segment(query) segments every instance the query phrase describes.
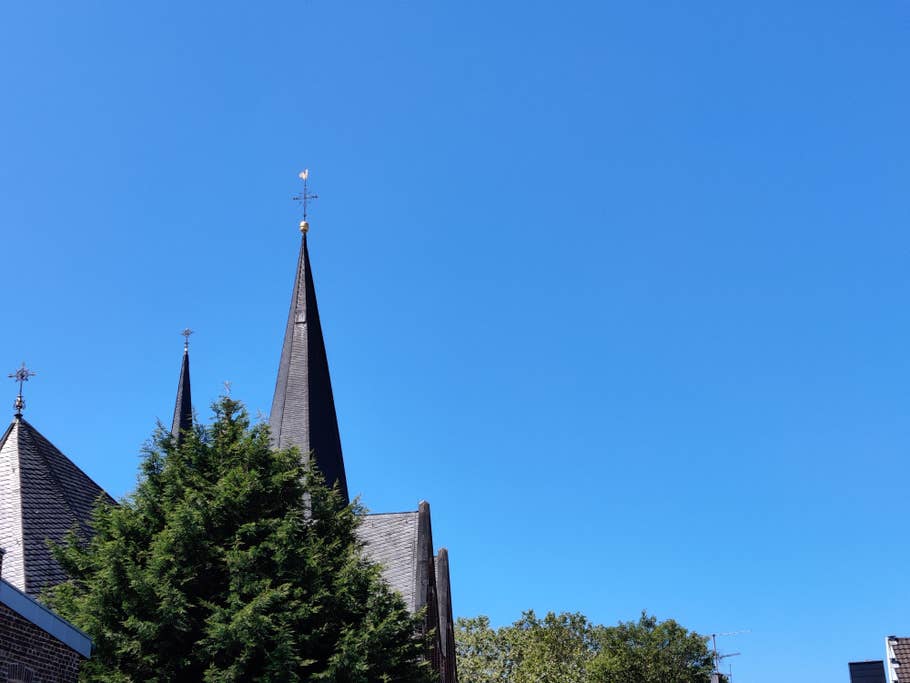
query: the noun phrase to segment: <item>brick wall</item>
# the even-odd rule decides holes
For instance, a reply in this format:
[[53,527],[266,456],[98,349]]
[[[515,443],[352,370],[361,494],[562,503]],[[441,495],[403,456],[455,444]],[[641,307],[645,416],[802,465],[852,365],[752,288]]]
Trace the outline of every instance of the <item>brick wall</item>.
[[78,670],[82,657],[69,647],[0,603],[0,681],[28,683],[73,683],[77,680]]

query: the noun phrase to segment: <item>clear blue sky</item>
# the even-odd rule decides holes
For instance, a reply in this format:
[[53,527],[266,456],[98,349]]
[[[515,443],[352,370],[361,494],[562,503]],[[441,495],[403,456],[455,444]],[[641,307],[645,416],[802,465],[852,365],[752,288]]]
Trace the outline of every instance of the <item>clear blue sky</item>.
[[297,247],[296,173],[307,165],[319,198],[311,217],[311,245],[350,484],[375,511],[413,509],[422,497],[432,503],[435,540],[452,552],[455,612],[510,623],[524,610],[581,610],[600,623],[635,618],[642,608],[703,632],[752,629],[730,641],[737,683],[848,680],[848,660],[883,657],[886,634],[910,635],[906,489],[910,474],[910,238],[908,234],[910,7],[906,2],[449,2],[8,3],[0,29],[0,215],[4,287],[0,357],[11,372],[24,358],[39,374],[28,387],[27,418],[115,496],[134,485],[140,444],[172,410],[184,326],[191,326],[194,396],[202,418],[226,379],[254,411],[269,409]]

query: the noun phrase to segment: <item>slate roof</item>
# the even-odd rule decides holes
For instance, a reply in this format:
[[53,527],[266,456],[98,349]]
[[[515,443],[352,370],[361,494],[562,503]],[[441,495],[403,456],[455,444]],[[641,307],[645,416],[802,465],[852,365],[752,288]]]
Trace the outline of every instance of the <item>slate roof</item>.
[[349,500],[339,432],[330,378],[328,362],[318,310],[305,233],[302,240],[270,417],[273,444],[280,449],[296,445],[305,456],[312,453],[329,486],[338,483],[346,503]]
[[6,552],[3,561],[3,578],[26,594],[37,595],[46,586],[58,583],[66,579],[64,572],[53,558],[46,542],[48,538],[60,542],[72,527],[87,536],[90,532],[91,512],[99,495],[113,504],[113,499],[23,418],[17,416],[0,439],[0,545]]
[[903,683],[910,682],[910,638],[890,636],[887,640],[887,645],[891,678],[892,683]]
[[182,361],[176,399],[171,433],[175,437],[179,437],[181,432],[192,428],[192,409],[189,360],[188,350],[185,348]]
[[409,611],[416,613],[426,608],[423,627],[425,633],[433,632],[434,636],[428,644],[427,658],[436,670],[442,672],[443,653],[441,643],[440,606],[437,589],[437,576],[433,551],[430,506],[426,501],[421,501],[416,512],[373,514],[364,516],[358,529],[359,538],[364,544],[364,551],[367,558],[379,564],[383,570],[383,577],[392,588],[401,594]]
[[383,577],[392,588],[401,594],[411,612],[417,612],[417,564],[418,542],[418,511],[411,512],[370,514],[364,516],[358,529],[358,536],[365,545],[365,554],[372,561],[383,567]]

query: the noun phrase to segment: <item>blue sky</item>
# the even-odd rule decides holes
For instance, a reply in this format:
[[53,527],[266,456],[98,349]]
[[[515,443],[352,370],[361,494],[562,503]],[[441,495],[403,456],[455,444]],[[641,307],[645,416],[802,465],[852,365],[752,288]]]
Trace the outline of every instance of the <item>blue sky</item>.
[[228,379],[253,412],[269,408],[298,244],[297,172],[308,165],[319,198],[311,215],[311,247],[351,489],[374,511],[413,509],[421,497],[432,502],[435,541],[451,550],[455,612],[509,623],[524,610],[579,610],[600,623],[635,618],[642,608],[703,632],[752,629],[728,642],[737,681],[848,681],[847,661],[883,657],[886,634],[910,635],[906,532],[910,397],[908,235],[910,6],[903,2],[700,3],[682,2],[301,2],[17,3],[6,6],[0,32],[0,208],[4,285],[0,355],[11,372],[24,358],[38,374],[27,388],[27,418],[115,496],[132,489],[141,442],[172,412],[184,326],[193,327],[193,386],[200,417]]

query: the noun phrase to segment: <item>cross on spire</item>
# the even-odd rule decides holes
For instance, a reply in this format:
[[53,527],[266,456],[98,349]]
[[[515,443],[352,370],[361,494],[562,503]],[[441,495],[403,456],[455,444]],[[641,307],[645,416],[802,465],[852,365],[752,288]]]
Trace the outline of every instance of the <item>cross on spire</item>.
[[185,337],[184,351],[188,351],[189,338],[194,332],[190,328],[185,328],[180,334]]
[[7,376],[20,384],[17,397],[14,404],[16,410],[15,417],[21,417],[25,404],[22,393],[23,389],[23,384],[37,374],[28,369],[23,360],[22,366],[14,372]]
[[309,226],[307,221],[309,201],[319,198],[317,194],[308,192],[308,180],[309,170],[305,169],[297,175],[303,182],[303,190],[292,198],[303,206],[303,219],[300,223],[300,231],[305,234],[308,232]]

